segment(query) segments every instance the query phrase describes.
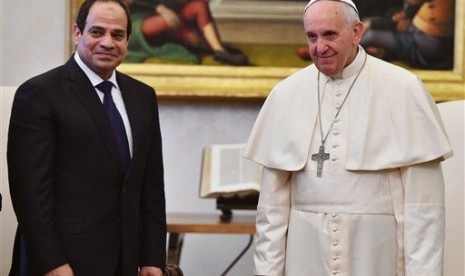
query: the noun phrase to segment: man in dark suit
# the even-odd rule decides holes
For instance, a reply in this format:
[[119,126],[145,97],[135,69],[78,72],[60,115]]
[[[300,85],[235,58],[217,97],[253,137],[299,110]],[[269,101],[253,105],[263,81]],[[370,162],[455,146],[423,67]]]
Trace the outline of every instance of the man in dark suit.
[[[11,195],[18,222],[18,226],[13,263],[10,275],[80,275],[87,276],[124,275],[161,276],[166,260],[166,221],[161,138],[157,104],[153,88],[114,70],[123,60],[126,53],[131,24],[125,4],[117,0],[86,0],[81,7],[73,30],[76,43],[76,52],[66,64],[29,80],[19,87],[15,96],[10,122],[7,157]],[[98,84],[103,81],[110,81],[109,92]]]

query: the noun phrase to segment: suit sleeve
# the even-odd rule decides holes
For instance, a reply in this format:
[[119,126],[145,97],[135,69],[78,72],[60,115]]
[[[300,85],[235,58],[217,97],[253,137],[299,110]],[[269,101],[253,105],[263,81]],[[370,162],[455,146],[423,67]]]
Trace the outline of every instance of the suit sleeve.
[[44,273],[67,262],[67,259],[60,245],[55,225],[54,171],[53,171],[55,147],[55,132],[52,111],[40,90],[27,83],[18,88],[13,104],[8,135],[7,155],[9,182],[13,206],[18,220],[19,229],[25,241],[27,255],[32,267],[37,268],[39,273]]
[[271,276],[284,275],[284,268],[286,253],[287,232],[290,212],[291,187],[290,182],[290,172],[272,169],[265,167],[263,170],[262,182],[257,210],[256,227],[256,236],[254,257],[255,269],[255,275],[267,275]]
[[164,191],[164,172],[162,154],[162,144],[157,103],[154,92],[152,90],[151,109],[151,127],[150,131],[151,139],[147,165],[143,184],[141,208],[142,215],[141,244],[141,261],[140,266],[154,266],[164,268],[166,261],[166,235],[167,233],[166,226],[165,196]]
[[445,231],[445,190],[441,166],[439,161],[433,161],[411,166],[400,170],[405,192],[404,220],[404,244],[406,268],[406,276],[442,276],[443,266],[444,243]]

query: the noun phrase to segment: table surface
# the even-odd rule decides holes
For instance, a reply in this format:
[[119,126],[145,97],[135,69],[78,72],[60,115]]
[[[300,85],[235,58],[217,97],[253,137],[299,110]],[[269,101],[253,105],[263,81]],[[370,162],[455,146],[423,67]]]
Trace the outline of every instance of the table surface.
[[196,233],[243,234],[255,234],[255,215],[233,214],[231,220],[225,222],[220,220],[220,214],[181,213],[167,213],[167,227],[169,233]]

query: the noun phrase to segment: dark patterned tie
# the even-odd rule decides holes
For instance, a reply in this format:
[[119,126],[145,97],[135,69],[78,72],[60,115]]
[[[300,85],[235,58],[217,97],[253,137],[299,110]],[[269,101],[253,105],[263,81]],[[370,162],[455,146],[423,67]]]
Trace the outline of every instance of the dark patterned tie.
[[104,93],[103,105],[105,108],[108,117],[110,121],[116,138],[118,149],[124,165],[126,172],[129,167],[130,161],[131,160],[128,143],[127,136],[122,118],[120,114],[117,109],[112,97],[111,93],[113,85],[110,81],[104,81],[96,86],[98,89]]

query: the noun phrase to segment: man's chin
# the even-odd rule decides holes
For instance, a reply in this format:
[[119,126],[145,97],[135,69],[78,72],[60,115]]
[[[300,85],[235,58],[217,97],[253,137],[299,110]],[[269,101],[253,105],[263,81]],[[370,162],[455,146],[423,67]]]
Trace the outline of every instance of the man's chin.
[[103,59],[99,59],[96,63],[96,65],[99,69],[104,70],[112,70],[116,68],[120,63],[121,65],[121,61],[116,60],[112,59],[113,60]]
[[318,67],[317,67],[320,72],[327,76],[332,76],[337,74],[336,70],[333,68],[325,66],[320,66]]

